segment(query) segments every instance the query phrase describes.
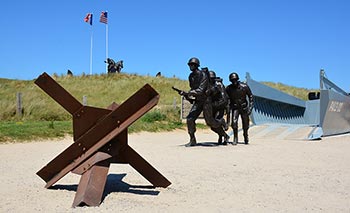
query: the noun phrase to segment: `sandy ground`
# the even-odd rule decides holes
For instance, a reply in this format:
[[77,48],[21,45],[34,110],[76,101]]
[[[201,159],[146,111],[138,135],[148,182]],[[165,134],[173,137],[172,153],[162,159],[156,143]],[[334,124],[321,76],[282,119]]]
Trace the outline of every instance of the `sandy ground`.
[[80,176],[70,173],[56,183],[55,189],[44,189],[45,182],[37,176],[36,172],[72,143],[72,139],[68,138],[58,141],[47,141],[13,144],[0,144],[0,203],[0,212],[163,212],[345,212],[350,213],[350,135],[329,137],[316,141],[312,141],[289,139],[281,139],[274,137],[254,137],[253,128],[250,145],[239,144],[235,146],[218,146],[214,143],[217,139],[215,134],[207,130],[201,130],[197,132],[197,139],[200,145],[188,148],[183,146],[189,139],[185,130],[163,133],[141,133],[129,135],[129,144],[160,172],[173,183],[167,188],[152,188],[150,183],[128,165],[120,164],[113,164],[110,169],[108,177],[103,201],[99,207],[83,207],[71,208]]

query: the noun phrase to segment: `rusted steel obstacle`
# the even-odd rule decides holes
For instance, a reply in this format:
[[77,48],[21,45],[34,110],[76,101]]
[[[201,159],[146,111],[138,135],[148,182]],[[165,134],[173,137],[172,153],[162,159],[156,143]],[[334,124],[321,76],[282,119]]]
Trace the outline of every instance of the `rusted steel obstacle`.
[[98,206],[101,202],[102,197],[106,182],[110,163],[128,163],[155,187],[167,187],[172,183],[168,180],[134,150],[128,144],[128,137],[127,128],[134,122],[151,109],[158,103],[159,95],[148,83],[139,90],[123,103],[120,106],[113,102],[107,109],[84,106],[54,80],[46,73],[42,73],[35,82],[35,83],[50,96],[71,114],[73,118],[73,135],[74,143],[57,156],[39,171],[37,173],[46,183],[45,187],[50,188],[65,175],[70,172],[81,175],[81,177],[73,203],[73,207],[86,205],[91,206]]

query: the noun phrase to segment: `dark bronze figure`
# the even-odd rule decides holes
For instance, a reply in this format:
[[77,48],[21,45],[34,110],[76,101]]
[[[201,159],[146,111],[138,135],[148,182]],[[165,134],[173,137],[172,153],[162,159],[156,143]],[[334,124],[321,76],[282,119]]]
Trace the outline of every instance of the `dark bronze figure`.
[[107,58],[107,61],[103,61],[108,64],[108,73],[116,73],[116,72],[120,73],[122,68],[123,68],[123,60],[121,60],[116,63],[115,62],[113,59],[109,58]]
[[244,141],[245,145],[249,143],[248,133],[249,125],[249,115],[251,114],[253,106],[253,96],[251,91],[248,85],[244,83],[239,81],[239,77],[237,73],[232,73],[228,76],[231,83],[226,89],[226,91],[229,97],[230,103],[230,110],[232,114],[232,121],[231,125],[233,130],[234,137],[233,144],[236,145],[238,141],[238,121],[239,115],[241,116],[243,131]]
[[208,76],[209,74],[209,84],[208,89],[206,93],[208,97],[207,99],[207,103],[204,109],[209,108],[203,112],[208,111],[209,114],[205,116],[206,121],[213,131],[217,133],[219,138],[217,143],[227,145],[229,137],[224,131],[228,130],[228,125],[223,117],[226,109],[227,114],[228,112],[228,96],[226,92],[221,78],[217,77],[215,71],[209,71]]
[[119,74],[120,73],[123,67],[123,60],[121,60],[117,62],[116,65],[116,70]]
[[195,136],[196,126],[195,122],[203,110],[207,98],[206,93],[208,86],[208,79],[205,73],[199,70],[200,62],[198,58],[193,57],[188,61],[188,65],[191,72],[188,78],[189,80],[190,89],[187,94],[190,97],[194,98],[193,104],[187,117],[187,123],[188,133],[190,137],[190,142],[185,146],[194,146],[197,144]]
[[73,76],[73,72],[72,71],[68,69],[67,72],[68,77],[69,76]]

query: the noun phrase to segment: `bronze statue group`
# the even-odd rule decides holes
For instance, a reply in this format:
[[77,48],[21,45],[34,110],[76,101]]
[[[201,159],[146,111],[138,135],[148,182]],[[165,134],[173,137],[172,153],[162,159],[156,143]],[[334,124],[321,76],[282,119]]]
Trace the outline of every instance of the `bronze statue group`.
[[111,58],[107,58],[106,62],[105,60],[104,62],[108,64],[108,68],[107,66],[108,73],[120,73],[123,67],[123,60],[117,61],[117,63],[112,59]]
[[[189,113],[186,117],[188,133],[190,137],[190,141],[184,146],[195,146],[197,143],[195,135],[196,129],[196,120],[202,112],[206,123],[211,129],[213,131],[218,134],[218,144],[227,145],[229,142],[229,135],[225,132],[229,129],[230,123],[233,130],[233,140],[232,144],[235,145],[238,143],[238,118],[241,116],[244,141],[245,145],[249,143],[248,133],[249,125],[249,115],[251,114],[253,106],[253,95],[248,85],[239,81],[239,77],[237,73],[234,72],[229,75],[230,84],[225,88],[221,78],[216,76],[215,71],[210,71],[206,68],[199,69],[200,65],[200,60],[194,57],[189,59],[188,65],[191,72],[188,78],[189,82],[190,90],[187,92],[174,88],[179,94],[183,96],[192,103],[192,106]],[[226,112],[226,121],[224,116]]]

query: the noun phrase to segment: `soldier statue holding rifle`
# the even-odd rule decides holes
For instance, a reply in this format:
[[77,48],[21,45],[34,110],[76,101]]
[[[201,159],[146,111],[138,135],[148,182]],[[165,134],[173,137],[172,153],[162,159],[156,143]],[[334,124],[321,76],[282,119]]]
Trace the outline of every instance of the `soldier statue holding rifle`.
[[181,95],[182,95],[193,104],[187,117],[186,120],[188,132],[190,139],[189,143],[186,144],[186,146],[195,146],[197,143],[195,135],[196,129],[196,124],[195,122],[203,110],[206,100],[206,91],[208,87],[208,80],[206,74],[200,70],[199,71],[200,62],[198,58],[193,57],[189,59],[188,64],[189,68],[191,72],[188,78],[189,80],[190,90],[187,92],[175,89]]

